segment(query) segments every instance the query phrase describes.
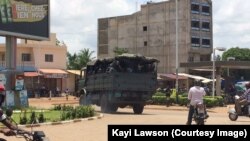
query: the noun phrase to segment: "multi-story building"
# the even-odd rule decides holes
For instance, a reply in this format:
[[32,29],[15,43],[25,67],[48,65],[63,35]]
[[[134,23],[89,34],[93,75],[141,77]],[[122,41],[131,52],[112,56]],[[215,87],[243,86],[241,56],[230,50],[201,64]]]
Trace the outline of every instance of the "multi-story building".
[[[49,90],[54,90],[58,87],[60,90],[64,90],[67,86],[67,80],[66,80],[68,73],[66,70],[66,57],[67,49],[66,45],[59,45],[56,38],[56,34],[50,34],[50,41],[44,41],[22,40],[17,44],[16,57],[16,63],[17,67],[16,68],[18,72],[23,72],[25,86],[28,92],[38,90],[44,86]],[[5,65],[6,49],[5,44],[0,44],[0,66],[1,70],[5,69]]]
[[[127,49],[129,53],[138,53],[143,55],[157,58],[160,62],[158,66],[158,72],[163,73],[174,73],[176,70],[176,11],[178,11],[178,62],[187,62],[210,61],[213,49],[212,20],[212,4],[211,0],[178,0],[178,10],[176,10],[176,5],[175,0],[167,0],[169,1],[157,2],[159,3],[149,2],[141,6],[141,10],[130,15],[114,17],[102,18],[98,19],[98,58],[111,57],[115,55],[113,51],[115,47]],[[184,68],[180,68],[179,72],[188,72]]]

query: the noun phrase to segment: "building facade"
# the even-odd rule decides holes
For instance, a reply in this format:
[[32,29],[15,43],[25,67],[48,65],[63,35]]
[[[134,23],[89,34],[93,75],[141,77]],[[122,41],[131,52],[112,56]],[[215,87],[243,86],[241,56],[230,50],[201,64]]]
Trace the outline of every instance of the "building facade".
[[[41,88],[45,87],[47,91],[46,94],[51,90],[53,91],[57,88],[62,91],[66,89],[67,85],[67,81],[68,73],[66,70],[66,59],[67,49],[66,45],[58,44],[56,37],[56,34],[50,34],[50,41],[44,41],[22,40],[17,44],[16,57],[16,68],[18,72],[23,72],[25,88],[29,91],[27,92],[32,94],[40,92]],[[0,69],[4,71],[5,67],[6,49],[5,44],[0,44]]]
[[[176,73],[176,5],[175,0],[168,0],[170,1],[157,2],[159,3],[149,2],[141,6],[141,10],[130,15],[114,17],[102,18],[98,19],[98,58],[111,57],[115,56],[113,51],[115,47],[127,49],[129,53],[136,53],[151,57],[157,58],[160,62],[158,66],[158,72],[163,73]],[[210,61],[213,48],[212,13],[212,0],[178,0],[178,62],[187,62]],[[184,68],[180,68],[179,72],[189,72]]]

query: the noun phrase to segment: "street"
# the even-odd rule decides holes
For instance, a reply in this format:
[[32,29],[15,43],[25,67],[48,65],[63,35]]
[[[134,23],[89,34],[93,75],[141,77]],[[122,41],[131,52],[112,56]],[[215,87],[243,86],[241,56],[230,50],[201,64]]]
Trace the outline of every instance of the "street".
[[[118,112],[115,114],[103,114],[103,117],[99,119],[89,120],[73,123],[68,123],[60,125],[45,125],[38,127],[33,127],[33,130],[39,130],[44,131],[47,137],[49,137],[50,141],[107,141],[107,126],[111,124],[137,124],[135,125],[145,124],[156,125],[154,124],[167,125],[183,125],[186,123],[187,115],[187,108],[183,107],[179,109],[170,108],[163,106],[146,106],[142,115],[137,115],[133,114],[133,110],[130,108],[118,109]],[[208,109],[208,112],[210,116],[205,125],[240,125],[244,124],[250,125],[249,118],[245,117],[239,117],[237,121],[230,121],[226,112],[216,112],[216,110],[212,110]],[[0,138],[3,138],[7,140],[16,141],[23,141],[25,138],[9,137],[4,137],[1,133]],[[95,107],[96,111],[100,112],[100,107]],[[225,106],[221,109],[226,108]],[[26,128],[28,130],[32,129]]]

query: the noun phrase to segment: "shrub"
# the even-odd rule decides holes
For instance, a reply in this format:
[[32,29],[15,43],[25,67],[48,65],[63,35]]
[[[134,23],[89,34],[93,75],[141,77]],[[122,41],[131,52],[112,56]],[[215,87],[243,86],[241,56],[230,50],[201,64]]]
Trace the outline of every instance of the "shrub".
[[[27,123],[28,119],[27,120],[26,110],[24,110],[24,114],[23,111],[21,111],[20,116],[20,124],[23,125]],[[23,116],[21,115],[23,114]]]
[[[208,107],[218,106],[222,106],[224,105],[223,98],[222,96],[215,96],[214,98],[211,96],[205,96],[204,98],[204,102],[207,106]],[[166,96],[164,95],[165,96],[160,96],[159,91],[157,95],[153,95],[151,104],[161,105],[165,105],[166,103]],[[188,94],[187,93],[183,93],[178,95],[178,104],[181,105],[187,105],[189,101],[187,97],[188,97]],[[176,94],[174,93],[173,92],[170,96],[170,102],[173,103],[177,103],[176,100]]]
[[38,123],[44,123],[46,121],[46,117],[45,119],[44,115],[42,111],[39,115],[38,121],[40,122]]
[[33,110],[30,116],[29,124],[33,124],[37,123],[37,121],[36,114]]

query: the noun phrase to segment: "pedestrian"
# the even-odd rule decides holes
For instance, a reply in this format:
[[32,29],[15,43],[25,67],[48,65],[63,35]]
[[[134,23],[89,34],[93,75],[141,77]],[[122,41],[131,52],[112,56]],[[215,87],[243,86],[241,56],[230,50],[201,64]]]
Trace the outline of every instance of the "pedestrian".
[[[191,125],[192,121],[192,118],[194,113],[195,107],[197,103],[203,103],[203,99],[206,94],[206,93],[203,87],[201,87],[201,81],[199,80],[195,80],[194,82],[194,86],[189,89],[188,96],[188,100],[190,100],[190,104],[189,109],[187,123],[185,124],[190,125]],[[205,111],[205,115],[208,116],[206,113]]]
[[68,102],[69,91],[68,87],[65,91],[66,99]]
[[166,105],[168,108],[171,104],[170,99],[171,91],[168,85],[165,89],[164,87],[164,91],[166,98]]

